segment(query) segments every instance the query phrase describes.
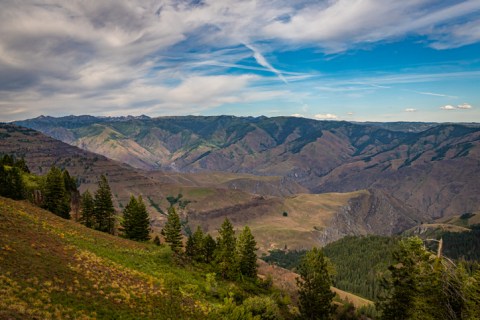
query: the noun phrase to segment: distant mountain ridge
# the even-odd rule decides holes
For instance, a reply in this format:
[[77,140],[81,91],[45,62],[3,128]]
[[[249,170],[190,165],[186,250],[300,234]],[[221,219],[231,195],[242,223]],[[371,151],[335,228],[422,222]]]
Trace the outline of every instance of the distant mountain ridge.
[[62,118],[44,117],[17,122],[17,124],[38,130],[55,138],[76,146],[143,169],[179,172],[205,172],[216,171],[282,176],[293,180],[313,192],[346,192],[371,188],[381,190],[410,206],[433,217],[446,216],[479,209],[480,185],[476,182],[480,176],[480,126],[475,124],[391,123],[353,123],[342,121],[319,121],[311,119],[290,117],[244,117],[222,116],[208,117],[196,116],[149,118],[145,116],[137,117],[99,118],[88,116],[71,116]]

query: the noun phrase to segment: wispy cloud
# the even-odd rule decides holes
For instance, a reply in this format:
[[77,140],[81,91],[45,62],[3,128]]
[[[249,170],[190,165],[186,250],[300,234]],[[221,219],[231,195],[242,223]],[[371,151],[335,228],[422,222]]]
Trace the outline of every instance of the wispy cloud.
[[407,108],[403,111],[408,112],[415,112],[418,110],[414,108]]
[[272,66],[260,52],[260,51],[251,45],[247,44],[245,44],[246,47],[253,51],[253,57],[254,57],[258,64],[266,68],[275,74],[285,83],[287,83],[287,81],[281,72]]
[[456,96],[449,95],[436,93],[430,92],[425,92],[410,90],[406,90],[412,92],[424,95],[427,95],[440,97],[455,98],[459,98]]

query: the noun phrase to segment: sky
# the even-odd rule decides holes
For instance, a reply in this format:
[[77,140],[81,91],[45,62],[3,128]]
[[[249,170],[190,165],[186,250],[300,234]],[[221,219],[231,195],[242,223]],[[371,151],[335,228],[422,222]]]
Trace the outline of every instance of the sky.
[[174,115],[298,116],[326,120],[373,121],[480,122],[480,0],[455,1],[451,0],[207,0],[101,0],[50,0],[0,0],[0,121],[6,122],[45,115],[56,116],[89,114],[99,116],[147,115],[152,117]]

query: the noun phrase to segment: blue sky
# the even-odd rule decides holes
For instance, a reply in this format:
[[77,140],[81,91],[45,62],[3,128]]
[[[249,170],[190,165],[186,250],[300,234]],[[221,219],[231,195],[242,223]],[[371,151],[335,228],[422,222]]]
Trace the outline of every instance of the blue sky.
[[228,114],[242,116],[300,116],[321,119],[359,121],[439,121],[480,122],[480,0],[455,1],[413,0],[344,0],[252,1],[248,0],[144,1],[111,0],[97,1],[42,1],[2,0],[0,15],[0,121],[11,121],[45,115],[55,116],[88,114],[107,116],[134,115],[209,115]]

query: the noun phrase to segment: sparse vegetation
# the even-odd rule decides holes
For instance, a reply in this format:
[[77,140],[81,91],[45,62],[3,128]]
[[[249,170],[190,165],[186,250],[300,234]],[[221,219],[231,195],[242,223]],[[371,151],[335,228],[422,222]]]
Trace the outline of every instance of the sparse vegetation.
[[279,300],[280,295],[273,289],[266,289],[260,280],[235,282],[225,281],[211,272],[206,273],[203,265],[196,266],[189,264],[182,266],[177,264],[169,247],[136,242],[88,229],[74,222],[61,219],[25,202],[16,202],[0,197],[0,232],[0,291],[2,295],[0,302],[0,318],[29,318],[124,319],[217,319],[232,315],[230,311],[234,309],[248,317],[260,316],[266,319],[293,318],[288,307]]

